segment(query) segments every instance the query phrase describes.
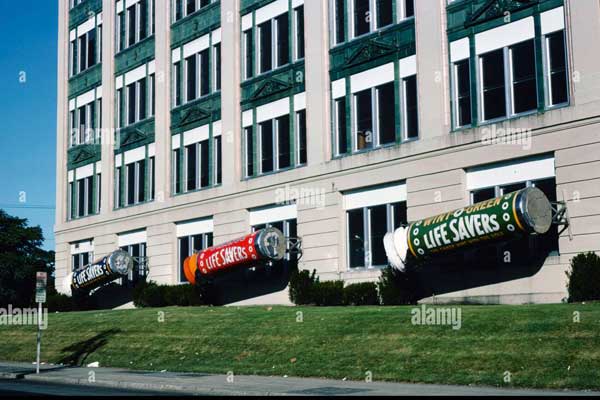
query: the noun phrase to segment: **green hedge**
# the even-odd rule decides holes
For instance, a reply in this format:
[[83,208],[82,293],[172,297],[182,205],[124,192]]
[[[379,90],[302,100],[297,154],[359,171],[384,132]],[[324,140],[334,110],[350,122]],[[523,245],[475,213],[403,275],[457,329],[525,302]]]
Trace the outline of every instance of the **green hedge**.
[[571,266],[570,270],[566,272],[568,279],[567,287],[569,296],[567,301],[574,302],[600,300],[600,256],[592,252],[580,253],[571,260]]
[[348,305],[360,306],[361,305],[379,305],[379,300],[376,284],[372,282],[368,282],[352,284],[344,287],[344,281],[330,281],[320,282],[315,270],[311,273],[306,270],[293,272],[290,279],[289,290],[290,301],[297,305],[337,306]]
[[192,285],[185,284],[172,286],[166,285],[159,285],[153,282],[140,282],[133,290],[133,300],[136,307],[155,307],[178,306],[197,306],[206,304],[205,300],[199,287]]

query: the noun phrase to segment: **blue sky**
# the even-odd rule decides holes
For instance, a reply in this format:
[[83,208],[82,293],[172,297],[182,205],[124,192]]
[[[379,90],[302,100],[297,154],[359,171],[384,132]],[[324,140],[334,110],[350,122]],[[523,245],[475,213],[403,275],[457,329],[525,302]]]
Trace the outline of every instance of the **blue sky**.
[[[55,142],[56,120],[57,0],[12,1],[0,0],[0,191],[0,207],[10,214],[29,219],[29,224],[41,226],[46,239],[44,248],[54,249],[53,227],[54,223],[56,152]],[[8,208],[9,204],[27,207],[43,206],[45,208]]]

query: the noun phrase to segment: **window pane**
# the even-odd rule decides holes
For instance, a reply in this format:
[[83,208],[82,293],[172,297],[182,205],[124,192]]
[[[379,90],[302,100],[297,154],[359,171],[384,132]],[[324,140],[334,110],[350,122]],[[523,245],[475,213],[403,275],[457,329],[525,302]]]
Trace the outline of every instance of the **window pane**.
[[215,53],[214,56],[215,83],[215,89],[216,91],[221,90],[221,47],[220,43],[214,46]]
[[356,108],[357,129],[356,138],[356,146],[357,150],[364,149],[372,147],[372,131],[373,127],[372,104],[371,88],[355,94]]
[[181,151],[180,149],[176,149],[173,153],[174,174],[173,178],[175,183],[174,186],[175,193],[181,193],[181,187],[180,172],[181,168],[180,155]]
[[300,59],[304,58],[305,53],[304,30],[304,6],[301,6],[296,9],[295,13],[296,23],[296,58]]
[[182,1],[184,0],[175,0],[175,22],[183,17],[183,5]]
[[280,169],[284,168],[288,168],[291,164],[290,149],[290,144],[289,115],[288,115],[277,118],[278,149],[278,165]]
[[348,221],[349,243],[349,268],[365,267],[364,256],[364,248],[365,246],[363,212],[362,208],[357,210],[352,210],[348,212]]
[[418,123],[418,110],[417,87],[417,79],[415,75],[404,79],[405,101],[406,123],[406,138],[414,138],[418,137],[419,128]]
[[79,73],[87,68],[86,61],[87,63],[87,52],[86,35],[84,35],[79,38],[79,57],[80,55],[79,64]]
[[187,183],[186,190],[195,190],[197,187],[196,183],[197,179],[197,157],[196,144],[191,144],[193,145],[186,146],[187,162]]
[[284,13],[276,18],[277,30],[277,66],[281,66],[289,63],[289,26],[288,13]]
[[369,0],[354,0],[354,37],[370,32],[370,19],[371,17],[369,7]]
[[93,202],[94,200],[93,179],[93,177],[88,177],[90,178],[86,178],[87,194],[87,200],[86,198],[87,203],[86,205],[87,207],[86,214],[93,214],[94,212]]
[[207,187],[209,184],[209,149],[208,140],[205,140],[200,143],[200,162],[201,160],[200,166],[201,170],[200,174],[200,187]]
[[341,43],[345,41],[345,9],[344,5],[345,1],[343,0],[335,0],[335,19],[336,17],[335,25],[336,23],[335,30],[335,44]]
[[78,216],[81,217],[85,216],[85,180],[83,179],[78,181],[78,189],[77,193],[78,205]]
[[245,78],[249,78],[253,76],[253,65],[252,61],[253,57],[254,47],[252,32],[252,30],[247,30],[249,31],[244,32],[245,54]]
[[126,166],[127,176],[127,205],[131,205],[135,203],[135,163],[133,163]]
[[196,0],[186,0],[186,15],[192,14],[196,9],[195,4],[196,6]]
[[200,96],[204,96],[210,93],[209,87],[209,76],[210,72],[209,59],[209,50],[207,49],[200,53]]
[[264,72],[268,71],[272,69],[272,33],[271,20],[259,25],[260,49],[260,72]]
[[456,79],[456,94],[457,120],[456,122],[458,126],[463,126],[471,123],[471,112],[470,89],[470,78],[469,59],[458,62],[455,65]]
[[143,160],[138,162],[138,197],[137,201],[142,202],[146,200],[145,194],[146,174],[146,164],[145,160]]
[[186,84],[187,86],[187,96],[186,100],[190,101],[195,99],[197,94],[196,89],[197,74],[196,61],[196,55],[192,55],[186,59],[186,64],[187,72],[186,70],[187,80]]
[[133,45],[136,41],[136,7],[135,5],[127,9],[128,17],[128,44],[129,46]]
[[405,224],[408,222],[407,215],[407,211],[406,202],[399,202],[401,203],[396,203],[392,205],[393,211],[393,228],[394,230]]
[[221,136],[219,136],[214,138],[215,151],[216,165],[216,184],[218,184],[222,183],[222,147]]
[[307,160],[306,136],[307,134],[306,119],[306,111],[302,110],[297,113],[298,128],[299,142],[299,164],[306,164]]
[[177,62],[174,67],[174,77],[173,81],[175,94],[175,105],[177,106],[181,104],[181,86],[180,81],[182,74],[181,66],[181,62]]
[[[550,252],[559,250],[559,243],[558,225],[552,224],[550,228],[549,232],[539,237],[538,244],[542,251]],[[541,180],[535,181],[534,180],[533,185],[542,191],[547,197],[550,202],[557,202],[556,189],[556,182],[555,177]]]
[[407,18],[413,16],[414,16],[414,0],[402,0],[404,1],[405,9],[404,13],[405,18]]
[[130,84],[127,88],[128,92],[128,124],[132,124],[136,122],[136,84],[134,83]]
[[505,80],[504,67],[504,61],[503,50],[500,49],[481,56],[482,63],[483,85],[484,119],[487,120],[496,118],[506,116]]
[[244,131],[245,136],[246,148],[246,175],[251,176],[255,174],[254,167],[254,156],[253,127],[246,127]]
[[377,88],[378,104],[379,140],[381,144],[395,143],[396,124],[395,115],[396,106],[395,97],[394,82],[390,82]]
[[179,256],[180,278],[180,282],[185,282],[186,280],[185,274],[183,268],[185,259],[189,256],[190,249],[189,248],[189,237],[183,237],[178,239],[179,245]]
[[338,154],[347,154],[347,136],[346,113],[346,101],[345,97],[335,100],[336,114],[337,143],[337,150]]
[[536,75],[535,66],[534,43],[533,39],[516,45],[511,48],[512,55],[513,85],[514,112],[519,113],[537,109]]
[[139,81],[139,120],[142,120],[146,118],[147,114],[147,82],[146,78],[144,78]]
[[474,204],[487,200],[495,198],[496,196],[494,187],[489,188],[479,189],[472,192],[472,203]]
[[273,121],[267,121],[260,124],[261,140],[261,158],[262,162],[261,164],[262,168],[261,172],[264,173],[273,171],[274,167],[273,152]]
[[140,35],[139,33],[140,40],[146,38],[147,34],[147,25],[148,11],[148,7],[147,0],[140,0],[139,4],[140,20],[139,25],[140,23],[139,29]]
[[565,54],[564,31],[560,31],[547,36],[548,43],[549,61],[551,103],[553,105],[563,103],[567,101],[567,87],[566,64]]
[[96,31],[97,30],[93,29],[87,33],[88,37],[87,64],[88,67],[92,66],[96,64],[96,45],[97,47],[96,38]]
[[393,0],[376,0],[377,6],[377,27],[380,28],[389,25],[393,23]]
[[370,208],[370,228],[371,258],[371,264],[374,266],[381,266],[387,264],[387,258],[383,244],[383,238],[388,231],[387,222],[387,208],[386,204]]
[[526,182],[520,182],[522,183],[518,183],[506,185],[500,187],[501,191],[501,195],[505,195],[523,189],[527,186]]

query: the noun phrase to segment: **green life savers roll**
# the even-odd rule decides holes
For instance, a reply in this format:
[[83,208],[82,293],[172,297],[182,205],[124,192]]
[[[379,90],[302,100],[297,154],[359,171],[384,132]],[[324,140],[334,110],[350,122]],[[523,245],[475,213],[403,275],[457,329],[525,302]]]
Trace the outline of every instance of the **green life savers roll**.
[[411,223],[406,227],[399,228],[396,232],[387,234],[383,241],[391,265],[403,271],[408,252],[416,259],[427,257],[498,241],[505,241],[532,233],[543,234],[549,230],[552,223],[552,209],[549,201],[542,191],[534,187],[530,187],[489,200]]

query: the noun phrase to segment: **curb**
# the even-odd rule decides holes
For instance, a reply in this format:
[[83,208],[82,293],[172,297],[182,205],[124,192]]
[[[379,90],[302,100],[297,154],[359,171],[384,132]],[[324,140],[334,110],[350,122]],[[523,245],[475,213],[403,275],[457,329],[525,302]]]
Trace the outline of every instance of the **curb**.
[[256,390],[230,390],[221,388],[183,385],[159,384],[125,381],[106,381],[98,380],[91,384],[86,379],[74,378],[65,378],[51,377],[32,374],[34,375],[25,375],[24,379],[31,381],[38,381],[52,383],[58,383],[83,386],[98,386],[110,388],[155,391],[162,391],[181,392],[182,394],[228,396],[289,396],[289,394],[284,392],[268,392]]
[[5,379],[23,379],[26,375],[28,373],[24,372],[4,372],[0,373],[0,378]]

